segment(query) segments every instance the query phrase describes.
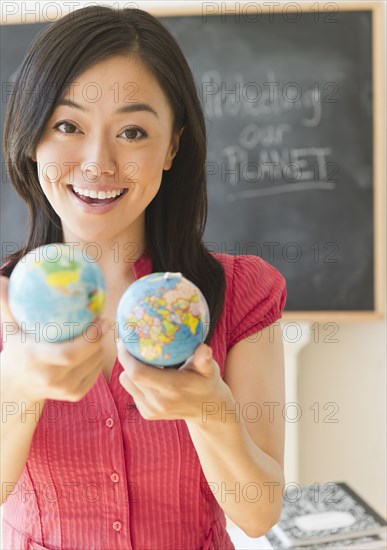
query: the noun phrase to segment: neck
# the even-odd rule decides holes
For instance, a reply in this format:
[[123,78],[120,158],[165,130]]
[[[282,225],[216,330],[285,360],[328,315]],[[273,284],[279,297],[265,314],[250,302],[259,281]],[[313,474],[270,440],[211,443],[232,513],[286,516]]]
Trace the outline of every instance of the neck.
[[141,257],[146,248],[145,238],[140,237],[136,239],[123,236],[117,236],[117,238],[107,240],[89,241],[80,239],[67,234],[64,243],[77,243],[73,246],[78,249],[85,255],[87,254],[93,261],[97,262],[104,275],[107,286],[108,292],[120,292],[120,289],[125,289],[134,279],[133,265],[136,260]]

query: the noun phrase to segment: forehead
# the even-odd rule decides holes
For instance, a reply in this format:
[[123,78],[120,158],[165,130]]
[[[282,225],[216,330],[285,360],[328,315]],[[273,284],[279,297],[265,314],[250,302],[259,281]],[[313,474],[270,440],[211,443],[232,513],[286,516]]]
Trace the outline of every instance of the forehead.
[[95,104],[109,104],[117,108],[123,104],[134,103],[145,101],[158,106],[158,110],[163,109],[172,112],[166,96],[156,78],[143,62],[138,57],[131,55],[116,55],[95,63],[75,78],[66,91],[63,97],[91,107]]

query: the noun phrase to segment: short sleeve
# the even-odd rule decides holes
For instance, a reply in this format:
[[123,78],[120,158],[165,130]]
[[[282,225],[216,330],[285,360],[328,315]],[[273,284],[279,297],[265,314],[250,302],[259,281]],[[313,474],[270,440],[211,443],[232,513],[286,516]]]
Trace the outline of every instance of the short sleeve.
[[287,297],[286,281],[278,270],[258,256],[248,255],[244,256],[235,256],[233,270],[231,294],[231,302],[228,308],[228,320],[227,351],[234,345],[241,340],[273,323],[282,317],[282,312],[285,306]]

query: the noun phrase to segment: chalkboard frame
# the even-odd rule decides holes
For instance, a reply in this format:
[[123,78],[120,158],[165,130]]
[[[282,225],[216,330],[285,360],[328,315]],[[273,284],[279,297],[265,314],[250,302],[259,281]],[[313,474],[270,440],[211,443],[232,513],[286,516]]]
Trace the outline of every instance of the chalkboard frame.
[[[283,321],[340,322],[365,322],[385,319],[386,313],[386,201],[386,107],[386,54],[384,49],[386,32],[384,25],[386,6],[377,0],[368,1],[314,2],[301,3],[297,2],[284,2],[278,3],[241,1],[227,3],[227,13],[232,13],[232,6],[246,14],[256,11],[258,6],[262,13],[277,12],[286,9],[286,13],[298,12],[315,13],[322,18],[327,12],[348,11],[359,11],[372,12],[372,72],[373,94],[373,185],[374,271],[374,309],[367,311],[283,311]],[[200,15],[208,17],[212,15],[222,15],[221,11],[223,2],[203,2],[196,6],[191,2],[178,6],[170,2],[159,6],[153,4],[145,9],[157,17]],[[207,3],[212,11],[207,11],[203,15],[203,7]],[[318,12],[315,10],[318,3]]]
[[[386,33],[384,23],[386,15],[386,7],[383,1],[373,0],[368,1],[314,2],[252,2],[241,0],[237,2],[227,2],[227,9],[229,13],[233,5],[245,13],[253,12],[258,6],[262,13],[285,11],[289,14],[296,11],[308,13],[313,12],[321,16],[333,11],[363,11],[372,13],[372,73],[373,95],[373,186],[374,270],[374,306],[371,311],[284,311],[283,316],[284,321],[336,322],[365,322],[385,319],[386,313],[386,192],[386,162],[385,157],[386,145],[386,53],[384,48]],[[157,17],[203,15],[203,6],[213,6],[213,15],[220,15],[219,9],[226,2],[197,2],[187,1],[183,3],[167,1],[161,2],[146,1],[137,3],[133,2],[96,2],[114,7],[138,7],[147,11]],[[27,24],[43,22],[52,22],[59,17],[58,13],[49,8],[41,13],[26,12],[22,17],[19,11],[7,15],[6,20],[2,19],[1,24]],[[207,18],[212,16],[207,10]]]

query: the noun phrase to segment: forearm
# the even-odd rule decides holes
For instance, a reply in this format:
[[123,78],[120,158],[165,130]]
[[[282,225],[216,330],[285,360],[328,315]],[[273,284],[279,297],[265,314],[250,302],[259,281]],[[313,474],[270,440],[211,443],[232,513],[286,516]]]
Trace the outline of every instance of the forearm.
[[2,391],[1,400],[1,428],[0,455],[1,473],[0,477],[1,483],[1,504],[3,504],[13,490],[18,481],[26,463],[34,433],[39,421],[44,406],[45,400],[33,402],[20,399],[10,395],[4,396],[8,392]]
[[228,412],[235,410],[235,402],[230,391],[226,393],[222,408],[220,403],[215,403],[218,413],[214,415],[204,416],[199,420],[187,420],[186,422],[206,479],[217,501],[227,515],[250,536],[260,536],[269,530],[278,520],[281,512],[284,481],[283,471],[278,463],[255,444],[248,433],[242,418]]

